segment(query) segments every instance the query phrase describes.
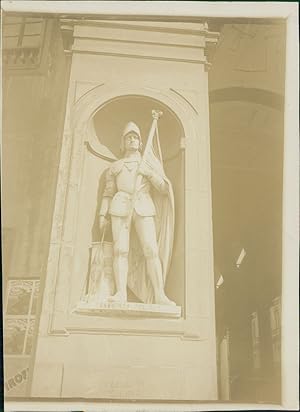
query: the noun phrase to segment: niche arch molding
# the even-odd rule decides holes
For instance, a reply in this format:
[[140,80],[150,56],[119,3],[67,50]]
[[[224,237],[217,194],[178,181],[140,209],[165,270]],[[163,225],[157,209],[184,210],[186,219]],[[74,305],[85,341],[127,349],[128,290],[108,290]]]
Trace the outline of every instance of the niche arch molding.
[[90,144],[92,148],[99,149],[99,143],[93,127],[93,118],[97,111],[112,101],[123,97],[134,96],[149,98],[153,99],[166,106],[173,114],[177,119],[183,129],[183,133],[181,146],[184,150],[187,138],[192,138],[195,133],[192,120],[196,118],[198,114],[192,103],[177,91],[173,89],[159,90],[152,87],[142,86],[131,83],[125,83],[106,84],[99,84],[81,96],[70,109],[70,127],[71,133],[77,134],[78,132],[84,136],[84,140]]

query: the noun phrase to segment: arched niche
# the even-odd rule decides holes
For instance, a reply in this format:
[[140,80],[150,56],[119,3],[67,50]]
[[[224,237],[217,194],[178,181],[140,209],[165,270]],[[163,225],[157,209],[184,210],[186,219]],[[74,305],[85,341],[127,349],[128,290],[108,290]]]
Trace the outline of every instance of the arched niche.
[[[158,124],[159,135],[165,171],[173,186],[175,201],[175,228],[174,241],[171,264],[165,288],[167,295],[179,305],[184,307],[185,278],[184,257],[184,154],[182,148],[182,142],[184,131],[182,124],[178,117],[170,107],[158,99],[148,96],[139,94],[127,94],[109,99],[93,109],[85,126],[86,148],[81,177],[79,206],[78,211],[78,233],[75,247],[78,251],[77,264],[73,267],[79,272],[74,276],[81,276],[82,281],[77,284],[71,302],[73,306],[78,298],[78,293],[82,291],[85,287],[83,282],[87,277],[89,269],[89,261],[88,250],[92,242],[99,242],[98,216],[103,190],[105,171],[114,160],[120,158],[120,140],[124,127],[129,120],[137,123],[141,129],[142,139],[145,146],[152,121],[152,109],[157,109],[163,112]],[[111,233],[107,232],[106,241],[111,241]],[[79,119],[75,123],[80,124]],[[80,262],[78,256],[82,257]]]
[[127,95],[112,99],[99,108],[93,116],[92,120],[96,137],[101,145],[106,147],[117,159],[120,155],[119,149],[120,147],[120,139],[125,125],[130,119],[140,126],[144,148],[146,143],[151,125],[153,119],[151,115],[152,109],[157,109],[163,112],[163,116],[160,118],[158,123],[161,148],[164,161],[167,161],[178,155],[180,151],[180,141],[184,134],[182,125],[177,117],[169,107],[156,99],[147,96],[131,95]]
[[[95,135],[101,146],[108,149],[107,153],[111,153],[116,158],[120,158],[120,141],[124,127],[129,121],[133,121],[140,127],[143,143],[143,147],[145,147],[153,118],[151,114],[153,109],[157,109],[163,112],[163,116],[159,120],[158,124],[159,136],[164,162],[165,171],[172,184],[175,198],[175,235],[171,267],[167,278],[166,291],[170,296],[182,305],[183,301],[182,293],[183,289],[183,276],[184,270],[182,257],[180,253],[183,249],[184,241],[183,237],[184,227],[183,215],[184,179],[184,169],[183,165],[184,159],[180,145],[183,134],[183,128],[178,118],[170,108],[161,102],[148,96],[134,95],[127,95],[112,99],[100,107],[95,113],[92,120]],[[96,225],[93,229],[93,240],[97,241],[98,233],[97,220],[99,219],[95,218]],[[100,206],[101,196],[99,196],[97,210]],[[111,240],[110,235],[107,239]]]

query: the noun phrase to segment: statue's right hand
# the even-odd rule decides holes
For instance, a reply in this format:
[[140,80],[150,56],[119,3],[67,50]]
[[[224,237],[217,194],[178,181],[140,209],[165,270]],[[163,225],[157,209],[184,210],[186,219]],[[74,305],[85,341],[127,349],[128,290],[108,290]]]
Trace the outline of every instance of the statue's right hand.
[[106,226],[107,225],[109,221],[105,216],[101,215],[99,217],[99,225],[100,233],[100,237],[102,237],[104,231]]

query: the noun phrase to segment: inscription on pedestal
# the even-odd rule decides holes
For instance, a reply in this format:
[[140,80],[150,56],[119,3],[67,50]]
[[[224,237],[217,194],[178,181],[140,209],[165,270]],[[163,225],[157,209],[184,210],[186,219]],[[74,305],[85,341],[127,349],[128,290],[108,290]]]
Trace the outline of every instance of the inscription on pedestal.
[[181,315],[181,306],[151,304],[135,303],[126,302],[128,303],[102,302],[97,305],[83,302],[79,302],[81,303],[73,310],[73,313],[88,315],[101,316],[115,316],[119,317],[123,316],[130,317],[140,317],[179,318]]

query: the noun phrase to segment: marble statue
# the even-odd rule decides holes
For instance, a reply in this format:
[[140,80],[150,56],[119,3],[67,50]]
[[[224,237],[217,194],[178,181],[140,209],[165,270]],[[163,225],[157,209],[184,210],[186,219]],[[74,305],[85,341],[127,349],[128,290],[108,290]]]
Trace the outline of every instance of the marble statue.
[[164,172],[158,134],[157,122],[162,112],[152,111],[153,121],[145,149],[142,154],[142,142],[140,128],[133,121],[127,124],[121,137],[121,152],[123,157],[112,164],[106,173],[105,187],[99,213],[100,234],[102,238],[107,225],[111,224],[113,243],[113,273],[115,285],[114,294],[108,297],[108,302],[127,303],[127,286],[141,302],[150,304],[169,305],[177,305],[166,296],[164,289],[166,277],[169,269],[172,251],[174,227],[174,198],[171,184]]

